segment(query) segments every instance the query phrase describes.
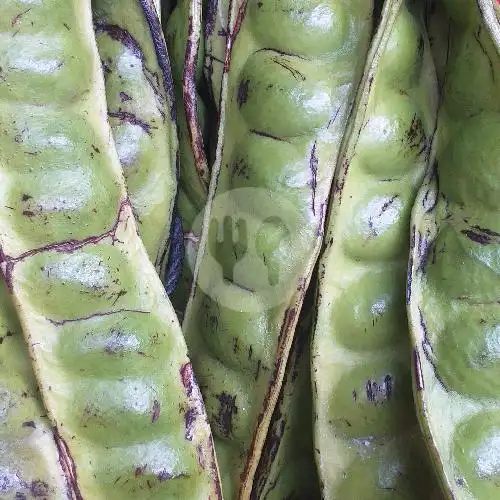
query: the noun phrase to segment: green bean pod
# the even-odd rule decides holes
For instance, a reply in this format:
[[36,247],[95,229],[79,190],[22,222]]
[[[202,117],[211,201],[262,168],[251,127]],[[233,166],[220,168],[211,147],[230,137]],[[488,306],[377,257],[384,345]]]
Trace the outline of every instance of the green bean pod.
[[208,203],[205,209],[202,237],[194,272],[195,285],[184,319],[183,328],[216,439],[216,448],[226,498],[248,498],[271,417],[280,391],[285,368],[304,294],[321,245],[325,208],[333,174],[334,163],[365,57],[372,25],[372,2],[341,0],[326,4],[304,0],[285,3],[278,9],[275,3],[255,0],[242,5],[232,4],[228,26],[233,27],[228,39],[224,70],[227,78],[222,77],[219,140],[212,172]]
[[257,469],[250,498],[254,500],[265,500],[302,499],[315,500],[320,498],[319,481],[314,460],[313,443],[312,401],[310,359],[310,340],[312,328],[312,316],[313,308],[311,287],[310,299],[306,296],[290,352],[281,390],[270,424]]
[[385,2],[378,29],[374,37],[356,104],[343,144],[335,177],[324,247],[319,266],[319,279],[312,356],[315,420],[315,450],[323,497],[327,499],[424,499],[439,498],[439,487],[429,465],[412,398],[410,350],[405,303],[405,289],[410,233],[410,213],[427,165],[437,115],[438,89],[434,66],[422,14],[422,3],[415,0],[390,0]]
[[159,23],[151,4],[137,0],[118,2],[111,0],[92,0],[92,7],[99,54],[104,68],[106,95],[109,121],[127,185],[127,189],[137,221],[141,237],[151,259],[161,276],[165,274],[170,246],[170,232],[172,216],[177,187],[176,168],[178,145],[175,117],[173,85],[169,62]]
[[204,207],[208,191],[209,171],[205,148],[204,130],[206,122],[206,112],[205,105],[198,92],[203,80],[202,67],[203,39],[201,35],[202,25],[202,9],[201,2],[197,0],[179,0],[168,19],[165,29],[167,43],[171,55],[179,130],[180,167],[178,208],[182,221],[185,253],[183,260],[181,276],[177,287],[170,297],[179,318],[183,317],[192,283],[192,269],[191,264],[195,259],[201,229],[192,225]]
[[62,499],[68,498],[66,480],[58,458],[60,458],[50,423],[41,400],[25,342],[19,322],[5,283],[0,280],[0,368],[2,375],[0,383],[0,498],[39,498]]
[[67,498],[115,499],[140,498],[221,498],[217,467],[207,418],[175,314],[138,233],[107,117],[103,74],[93,29],[90,0],[49,0],[27,4],[19,0],[4,0],[0,9],[0,68],[0,145],[1,205],[9,208],[0,212],[0,265],[20,318],[41,394],[54,431],[60,462],[68,485]]
[[500,496],[500,400],[498,386],[499,364],[500,298],[500,192],[498,178],[500,163],[500,45],[499,27],[492,2],[468,0],[455,1],[434,2],[429,11],[430,24],[445,41],[434,45],[435,59],[442,62],[442,94],[433,153],[435,160],[430,166],[412,212],[412,239],[407,290],[407,302],[414,358],[414,393],[421,425],[448,498],[458,500],[489,500]]

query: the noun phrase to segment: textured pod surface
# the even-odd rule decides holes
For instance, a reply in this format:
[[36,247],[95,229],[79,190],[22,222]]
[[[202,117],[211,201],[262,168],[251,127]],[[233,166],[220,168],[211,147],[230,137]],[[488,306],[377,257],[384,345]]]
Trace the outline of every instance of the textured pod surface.
[[272,418],[255,475],[251,496],[251,500],[315,500],[320,498],[319,481],[314,460],[312,428],[313,430],[313,421],[310,361],[310,342],[312,327],[312,292],[310,297],[306,296],[294,339],[290,352],[281,390]]
[[90,0],[31,2],[28,8],[19,0],[2,2],[0,27],[2,76],[0,84],[0,175],[2,180],[1,205],[10,207],[0,212],[1,267],[18,311],[45,406],[55,430],[57,448],[72,498],[112,499],[138,498],[221,498],[209,426],[179,326],[161,283],[138,236],[119,161],[107,120],[104,83],[93,30]]
[[240,6],[233,4],[227,25],[231,27],[224,70],[228,73],[227,87],[222,83],[221,127],[195,274],[196,288],[188,306],[183,326],[216,440],[216,446],[225,495],[229,498],[248,498],[260,453],[279,392],[299,312],[321,242],[326,202],[332,180],[334,163],[365,57],[372,23],[372,5],[366,1],[294,2],[277,3],[253,0]]
[[130,0],[118,2],[111,0],[93,0],[92,5],[97,44],[104,71],[109,121],[127,185],[127,189],[137,222],[141,238],[152,261],[163,276],[168,260],[170,228],[176,190],[176,166],[178,146],[175,117],[172,75],[160,24],[152,4],[147,0]]
[[204,103],[198,93],[203,77],[202,70],[204,46],[202,32],[202,9],[201,2],[197,0],[179,0],[168,19],[165,30],[167,42],[171,56],[174,81],[179,134],[180,167],[178,208],[182,221],[185,251],[181,276],[178,286],[170,298],[179,318],[183,317],[192,283],[192,269],[196,254],[201,230],[199,224],[195,227],[194,222],[206,203],[209,175],[208,163],[206,158],[203,133],[205,125],[206,112]]
[[205,45],[203,68],[204,73],[208,86],[208,90],[217,109],[221,108],[221,100],[222,82],[225,71],[224,71],[227,42],[231,42],[229,35],[234,29],[234,25],[230,25],[238,18],[233,17],[231,20],[230,13],[231,9],[235,11],[245,7],[245,0],[207,0],[207,9],[206,20],[203,33]]
[[421,2],[408,0],[392,0],[385,3],[377,32],[373,40],[363,79],[339,160],[339,167],[335,176],[324,250],[319,265],[319,282],[312,359],[315,412],[315,450],[323,497],[327,499],[406,499],[439,498],[439,487],[429,467],[424,442],[419,430],[412,397],[410,352],[405,303],[405,287],[408,257],[410,212],[427,166],[437,113],[437,83],[427,35],[423,24]]
[[0,498],[11,499],[33,498],[54,499],[64,499],[69,498],[68,486],[59,461],[60,457],[51,425],[40,397],[28,351],[12,301],[4,282],[0,280],[0,370],[1,374],[0,387]]
[[422,426],[428,438],[429,446],[449,498],[460,500],[492,499],[500,496],[500,402],[498,385],[500,324],[500,225],[499,221],[500,191],[498,178],[500,153],[500,73],[499,38],[492,38],[498,30],[492,3],[467,0],[455,2],[449,0],[435,3],[429,13],[433,28],[444,34],[444,43],[434,44],[435,59],[442,62],[442,100],[434,149],[435,158],[417,198],[412,217],[411,265],[407,288],[407,298],[415,361],[414,381],[415,395]]

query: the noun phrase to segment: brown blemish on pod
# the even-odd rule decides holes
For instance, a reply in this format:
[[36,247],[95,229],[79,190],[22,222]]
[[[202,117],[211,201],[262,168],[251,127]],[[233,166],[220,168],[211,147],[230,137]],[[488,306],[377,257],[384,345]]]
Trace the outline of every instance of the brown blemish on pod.
[[38,498],[45,498],[49,495],[50,491],[49,486],[46,482],[43,481],[38,479],[39,480],[33,480],[30,485],[30,491],[33,497]]
[[203,414],[201,399],[201,396],[197,390],[195,383],[194,376],[191,363],[189,362],[182,366],[180,371],[182,383],[185,389],[189,401],[190,407],[184,410],[185,432],[185,439],[189,441],[193,440],[195,425],[199,416]]
[[124,28],[118,25],[100,22],[95,22],[95,29],[96,33],[104,32],[112,39],[119,42],[132,52],[137,58],[144,62],[145,58],[143,54],[142,50],[139,44],[131,34]]
[[425,388],[420,356],[417,348],[413,348],[413,363],[415,379],[416,387],[418,391],[422,391]]
[[233,418],[238,412],[238,408],[236,405],[236,397],[224,391],[223,392],[215,396],[219,402],[219,409],[217,414],[212,417],[217,424],[222,435],[227,438],[232,435]]
[[127,208],[131,209],[131,204],[128,196],[120,202],[116,219],[112,226],[108,231],[96,236],[90,236],[81,240],[72,239],[61,242],[52,243],[36,248],[27,251],[17,257],[12,257],[5,254],[0,247],[0,267],[9,291],[12,291],[12,273],[15,264],[29,257],[45,252],[54,251],[60,253],[71,253],[80,249],[88,245],[101,243],[105,239],[110,238],[113,245],[117,242],[116,233],[121,222],[125,222],[128,218],[123,221],[122,216]]
[[406,142],[411,150],[419,149],[417,153],[417,158],[426,151],[427,147],[427,139],[426,141],[424,126],[421,118],[414,114],[410,126],[408,130],[405,134],[405,138]]
[[250,180],[249,168],[247,163],[242,159],[240,159],[232,164],[231,167],[231,177],[233,181],[234,177],[234,176],[241,177],[246,180]]
[[384,377],[381,383],[378,381],[369,379],[366,381],[365,388],[366,397],[368,401],[376,406],[382,402],[391,400],[393,387],[392,380],[392,376],[388,374],[384,376]]
[[58,456],[60,464],[66,479],[68,493],[68,497],[77,500],[84,500],[79,488],[78,484],[76,466],[73,458],[66,443],[59,433],[58,429],[54,427],[53,433],[54,439],[58,452]]
[[199,178],[205,190],[208,190],[209,176],[208,164],[206,158],[202,132],[200,124],[198,120],[197,99],[196,82],[196,69],[198,57],[198,52],[200,40],[200,33],[194,29],[193,23],[193,19],[190,15],[188,22],[188,28],[185,55],[184,58],[184,68],[182,80],[182,89],[184,100],[184,107],[189,139],[195,162],[195,167]]
[[480,227],[476,225],[467,230],[462,230],[461,233],[471,240],[481,245],[496,244],[500,244],[500,234],[488,229]]
[[277,136],[261,131],[254,129],[250,129],[249,132],[256,135],[263,137],[272,139],[277,141],[286,142],[291,142],[286,139],[278,136]]
[[132,97],[126,93],[120,90],[119,95],[121,102],[126,102],[132,100]]
[[431,366],[435,377],[445,392],[449,392],[448,388],[447,388],[439,374],[433,357],[432,346],[431,346],[427,329],[422,312],[419,308],[420,326],[424,335],[424,338],[421,344],[423,352],[427,360]]
[[[203,405],[200,394],[196,387],[191,363],[187,362],[181,366],[180,373],[181,379],[187,395],[190,400],[194,402],[193,406],[185,411],[185,439],[191,441],[194,436],[194,429],[197,417],[203,414]],[[215,456],[215,449],[211,434],[205,443],[196,445],[198,463],[204,471],[207,467],[207,458],[209,459],[208,464],[210,475],[214,484],[215,500],[222,500],[222,493],[217,464]]]
[[11,27],[13,27],[17,25],[23,16],[30,12],[31,10],[31,8],[27,8],[27,9],[21,12],[12,18],[11,23]]
[[160,416],[160,413],[161,409],[160,404],[158,400],[154,400],[153,405],[151,417],[151,423],[156,423],[158,420]]
[[[412,251],[410,251],[409,256],[409,262],[407,270],[406,296],[406,304],[408,305],[410,302],[412,291],[413,269],[413,262],[414,260]],[[412,250],[415,244],[416,226],[413,224],[411,228],[410,247]]]
[[248,98],[248,92],[249,88],[250,80],[246,79],[247,80],[242,80],[239,85],[237,95],[237,104],[241,109],[242,105],[246,103]]
[[[123,313],[146,314],[151,314],[147,311],[123,308],[114,310],[97,312],[86,316],[69,319],[60,320],[56,320],[49,318],[45,317],[49,322],[55,326],[62,326],[68,323],[82,322],[88,320],[98,317],[103,317]],[[108,354],[114,354],[119,351],[113,351],[113,344],[109,344],[105,348],[105,352]]]
[[316,211],[315,207],[316,201],[317,176],[318,166],[318,158],[316,154],[316,150],[317,142],[315,141],[312,147],[311,152],[309,158],[309,168],[311,175],[310,185],[312,192],[312,197],[311,204],[312,212],[315,217]]
[[185,440],[192,441],[194,433],[194,426],[197,417],[199,413],[196,408],[189,408],[185,413],[184,417],[185,421]]
[[108,112],[109,117],[118,119],[122,123],[127,123],[136,126],[140,127],[144,132],[151,136],[152,135],[151,131],[152,127],[149,123],[139,118],[134,114],[130,112],[120,110],[115,112]]
[[[245,0],[239,5],[238,10],[235,21],[233,31],[227,35],[227,39],[223,72],[228,74],[230,67],[232,52],[232,48],[241,28],[242,23],[246,13],[247,0]],[[229,11],[230,13],[232,10],[234,0],[230,0]]]

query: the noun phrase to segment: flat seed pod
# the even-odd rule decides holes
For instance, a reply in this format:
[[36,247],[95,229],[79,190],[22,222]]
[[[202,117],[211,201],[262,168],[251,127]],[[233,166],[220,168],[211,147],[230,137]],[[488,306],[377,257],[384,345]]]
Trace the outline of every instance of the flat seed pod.
[[180,327],[157,274],[138,235],[107,116],[103,76],[93,29],[90,0],[31,2],[29,8],[19,0],[4,0],[0,8],[1,68],[0,99],[0,174],[2,179],[1,204],[10,208],[0,212],[0,266],[20,317],[43,400],[54,430],[60,462],[69,488],[67,499],[183,498],[204,499],[221,497],[211,435],[199,390],[194,378]]
[[183,327],[214,433],[225,495],[229,498],[248,498],[259,458],[279,392],[301,305],[322,240],[325,209],[333,175],[333,168],[366,54],[372,23],[372,3],[367,1],[299,2],[285,3],[273,11],[274,2],[252,1],[242,5],[232,4],[227,24],[230,28],[223,71],[229,76],[222,79],[219,139],[212,175],[199,252],[194,273],[195,287],[186,312]]
[[[201,228],[192,226],[198,215],[204,208],[208,191],[209,171],[205,148],[206,138],[203,133],[206,125],[206,112],[205,105],[198,93],[203,81],[202,67],[203,61],[202,55],[204,48],[202,32],[202,5],[198,0],[179,0],[169,17],[165,27],[166,39],[171,54],[175,91],[179,136],[180,167],[178,209],[182,221],[184,241],[184,253],[182,265],[182,271],[178,286],[171,296],[171,300],[179,318],[183,317],[192,283],[192,266],[197,251]],[[209,124],[215,129],[216,125]]]
[[0,498],[39,498],[62,499],[69,498],[68,485],[60,461],[60,456],[52,428],[39,394],[31,362],[19,322],[5,283],[0,280],[0,369],[2,374],[0,384]]
[[314,500],[320,498],[319,482],[314,461],[313,443],[312,400],[310,362],[310,345],[312,326],[313,287],[311,287],[305,299],[301,315],[298,322],[295,337],[291,348],[280,394],[272,416],[269,428],[255,475],[254,482],[250,498],[254,500],[299,500],[303,499]]
[[412,398],[410,352],[405,303],[405,290],[408,256],[410,212],[427,166],[436,121],[438,89],[433,62],[423,21],[421,2],[408,0],[388,0],[384,5],[379,26],[373,39],[365,71],[340,156],[333,187],[324,248],[319,265],[319,279],[312,353],[312,361],[315,416],[315,451],[323,499],[440,499],[438,483],[432,473],[418,425]]
[[432,45],[436,60],[442,61],[442,98],[434,147],[435,161],[431,164],[413,209],[411,257],[407,288],[408,311],[414,351],[414,389],[421,425],[427,437],[429,448],[449,498],[459,500],[494,499],[500,496],[500,416],[498,344],[500,329],[500,217],[500,191],[498,187],[500,149],[500,45],[499,28],[492,2],[465,0],[459,2],[441,1],[429,12],[431,29],[444,35],[444,43]]
[[161,276],[165,274],[170,246],[171,222],[177,187],[176,168],[178,145],[175,116],[172,75],[160,24],[152,4],[147,0],[130,0],[118,2],[111,0],[93,0],[92,5],[97,44],[104,71],[109,121],[127,185],[127,189],[137,222],[141,238],[151,259]]

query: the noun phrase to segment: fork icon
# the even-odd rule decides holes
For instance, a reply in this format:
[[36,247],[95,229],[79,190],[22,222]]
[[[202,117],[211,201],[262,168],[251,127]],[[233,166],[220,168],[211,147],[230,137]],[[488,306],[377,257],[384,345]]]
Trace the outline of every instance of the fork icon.
[[209,229],[209,240],[214,245],[212,254],[222,267],[224,278],[234,283],[234,269],[237,263],[244,257],[248,250],[248,233],[246,219],[238,218],[233,226],[232,216],[226,215],[223,220],[222,229],[222,233],[220,230],[220,222],[216,219],[211,219]]

